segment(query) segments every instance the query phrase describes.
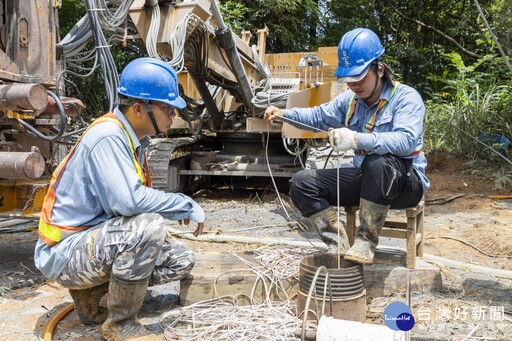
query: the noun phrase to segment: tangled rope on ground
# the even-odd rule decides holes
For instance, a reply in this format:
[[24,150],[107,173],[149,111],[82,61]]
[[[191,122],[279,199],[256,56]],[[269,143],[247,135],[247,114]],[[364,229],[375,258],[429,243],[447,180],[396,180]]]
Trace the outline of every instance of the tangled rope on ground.
[[286,302],[270,305],[266,304],[256,305],[239,306],[235,297],[223,297],[216,299],[201,302],[185,307],[172,310],[162,316],[160,324],[164,331],[165,340],[198,340],[202,339],[219,340],[288,340],[293,339],[295,330],[301,327],[301,322],[296,316],[296,308],[294,303]]
[[[239,256],[233,252],[228,252],[236,257],[249,267],[227,271],[219,275],[214,284],[214,291],[217,298],[196,303],[185,307],[174,309],[163,315],[160,321],[166,340],[200,340],[205,339],[226,340],[296,340],[294,332],[302,327],[302,322],[297,315],[296,306],[287,292],[286,281],[294,281],[298,279],[300,262],[303,257],[319,251],[307,249],[293,248],[262,247],[254,251],[253,259],[256,263],[250,261]],[[220,277],[239,272],[246,273],[251,272],[257,276],[250,294],[244,293],[239,293],[235,295],[219,297],[217,290],[217,284]],[[259,303],[256,292],[264,294]],[[249,301],[250,305],[241,305]]]

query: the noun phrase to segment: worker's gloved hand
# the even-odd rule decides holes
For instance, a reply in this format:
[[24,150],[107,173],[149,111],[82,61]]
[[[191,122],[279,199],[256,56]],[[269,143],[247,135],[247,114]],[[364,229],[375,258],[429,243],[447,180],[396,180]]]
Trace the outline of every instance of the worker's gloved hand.
[[330,143],[334,151],[339,152],[357,148],[355,139],[357,133],[347,128],[344,127],[336,129],[330,128],[328,134]]

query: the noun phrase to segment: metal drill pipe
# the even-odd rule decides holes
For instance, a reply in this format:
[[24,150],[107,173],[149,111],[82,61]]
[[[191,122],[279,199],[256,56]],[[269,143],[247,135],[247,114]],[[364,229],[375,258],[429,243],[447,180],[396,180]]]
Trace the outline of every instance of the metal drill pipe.
[[0,85],[0,111],[5,111],[10,110],[14,111],[21,110],[29,110],[42,111],[47,107],[48,97],[45,87],[40,84],[11,84],[9,85]]
[[38,178],[43,174],[45,167],[45,162],[43,156],[36,152],[0,152],[0,178],[23,179],[34,179]]

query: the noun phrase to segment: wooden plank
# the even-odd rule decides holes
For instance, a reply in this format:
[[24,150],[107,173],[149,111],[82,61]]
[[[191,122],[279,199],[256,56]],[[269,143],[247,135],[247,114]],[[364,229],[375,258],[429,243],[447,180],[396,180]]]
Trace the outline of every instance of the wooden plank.
[[402,266],[390,265],[376,263],[370,266],[364,266],[363,278],[365,287],[367,291],[367,295],[375,297],[392,295],[398,292],[405,292],[406,286],[406,278],[409,277],[411,281],[411,291],[421,291],[434,292],[439,290],[443,287],[441,273],[437,267],[422,260],[417,257],[415,269],[410,269]]
[[423,211],[418,215],[417,220],[417,233],[421,233],[421,239],[419,243],[417,245],[417,256],[422,258],[423,254],[423,246],[425,237],[424,234],[424,213]]
[[402,229],[387,228],[385,227],[379,232],[379,236],[393,238],[406,239],[407,235],[407,231]]
[[[241,294],[250,296],[256,282],[257,276],[240,260],[234,256],[227,253],[211,252],[206,253],[196,253],[196,264],[189,276],[181,281],[180,288],[180,300],[182,305],[186,305],[205,300],[214,298],[218,296],[237,295]],[[264,288],[261,281],[256,286],[254,298],[260,303],[264,296]],[[298,290],[298,283],[294,281],[286,283],[287,292],[294,293]],[[237,253],[237,255],[253,263],[252,255],[244,253]],[[273,300],[278,298],[274,291]],[[245,301],[241,303],[250,303]]]
[[416,247],[420,242],[421,244],[422,238],[422,234],[420,233],[416,233],[416,237],[415,241]]
[[407,223],[408,227],[407,230],[406,253],[407,251],[406,266],[408,268],[415,268],[416,252],[416,216],[412,217],[407,217]]
[[406,211],[406,216],[409,217],[414,217],[418,215],[419,213],[423,212],[424,204],[424,203],[422,200],[418,205],[413,208],[407,208]]
[[401,229],[406,230],[407,228],[407,223],[405,222],[387,221],[386,221],[384,225],[384,227],[394,228],[397,229]]

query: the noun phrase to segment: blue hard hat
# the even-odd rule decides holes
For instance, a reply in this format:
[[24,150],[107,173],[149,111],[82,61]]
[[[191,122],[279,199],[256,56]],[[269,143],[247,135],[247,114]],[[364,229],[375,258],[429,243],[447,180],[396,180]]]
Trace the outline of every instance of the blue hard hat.
[[178,95],[178,88],[177,75],[174,69],[168,64],[161,60],[153,58],[139,58],[132,61],[126,66],[121,75],[119,88],[117,90],[119,94],[129,97],[151,101],[156,101],[168,104],[177,108],[182,109],[186,107],[186,102]]
[[364,28],[357,28],[346,33],[341,39],[338,48],[338,65],[335,74],[340,82],[353,82],[361,80],[365,76],[368,71],[369,67],[372,62],[383,54],[385,50],[376,34],[371,30]]

